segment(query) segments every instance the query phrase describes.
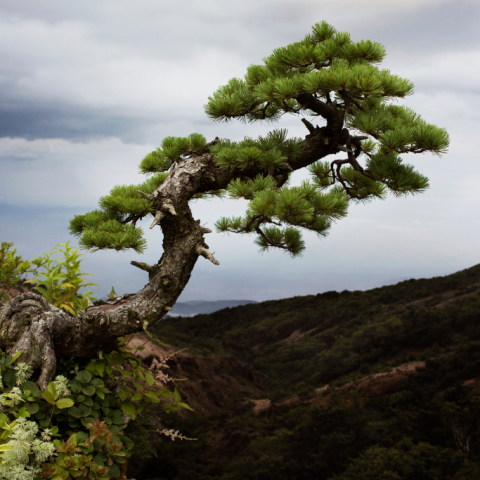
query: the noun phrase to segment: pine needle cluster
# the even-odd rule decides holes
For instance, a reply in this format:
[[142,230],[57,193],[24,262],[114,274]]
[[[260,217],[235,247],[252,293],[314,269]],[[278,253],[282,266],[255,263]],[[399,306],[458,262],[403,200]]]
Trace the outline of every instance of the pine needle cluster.
[[252,200],[249,205],[245,217],[221,218],[216,224],[217,231],[239,233],[258,233],[255,243],[264,251],[272,247],[285,249],[293,256],[299,255],[304,250],[305,245],[298,227],[313,231],[320,236],[326,236],[331,226],[331,222],[346,217],[349,199],[347,195],[342,191],[335,189],[327,193],[322,193],[315,185],[305,180],[300,186],[292,187],[284,186],[280,188],[273,188],[273,180],[270,176],[264,177],[258,175],[253,181],[243,182],[237,179],[229,184],[228,191],[232,198],[247,198]]
[[69,232],[78,237],[80,246],[85,249],[95,251],[102,249],[113,249],[119,251],[124,251],[130,248],[141,254],[146,248],[146,242],[143,236],[143,231],[140,227],[136,227],[136,222],[148,215],[152,215],[154,210],[150,202],[141,196],[136,190],[140,190],[148,194],[153,192],[168,177],[168,172],[162,172],[154,175],[139,185],[119,185],[114,187],[108,196],[101,197],[99,201],[100,208],[84,215],[76,215],[70,222]]

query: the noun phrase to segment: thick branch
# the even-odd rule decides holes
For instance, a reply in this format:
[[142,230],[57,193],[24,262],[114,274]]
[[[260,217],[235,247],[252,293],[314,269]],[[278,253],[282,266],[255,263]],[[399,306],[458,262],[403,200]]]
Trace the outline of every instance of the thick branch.
[[[153,193],[141,195],[150,201],[155,209],[155,217],[151,227],[159,224],[163,233],[163,255],[157,264],[151,266],[137,262],[131,264],[150,273],[147,285],[137,293],[120,297],[89,307],[76,318],[46,302],[41,296],[34,293],[24,293],[6,303],[0,311],[0,347],[10,354],[23,349],[22,360],[33,366],[40,374],[39,385],[45,389],[55,372],[56,356],[97,357],[99,350],[107,353],[116,347],[116,339],[138,331],[162,318],[174,304],[188,282],[200,254],[218,266],[218,262],[208,250],[202,236],[211,230],[201,226],[193,219],[188,203],[196,194],[225,188],[231,180],[240,174],[252,178],[263,172],[260,166],[254,165],[238,174],[218,167],[212,154],[205,152],[201,155],[193,155],[177,165]],[[327,122],[327,127],[316,128],[304,139],[302,155],[283,168],[276,169],[273,175],[280,178],[279,185],[283,184],[289,171],[295,171],[337,151],[337,145],[344,145],[348,137],[348,131],[342,128],[336,107],[323,105],[332,116]],[[286,248],[284,244],[279,244],[266,237],[257,221],[255,229],[270,245]],[[313,106],[321,104],[314,99]]]
[[312,94],[300,93],[295,96],[298,103],[305,109],[311,110],[327,120],[327,126],[331,129],[343,128],[343,116],[337,108],[335,102],[329,105],[315,98]]
[[[99,350],[107,353],[116,347],[116,339],[138,331],[162,318],[174,304],[188,282],[192,271],[198,258],[197,246],[204,244],[202,229],[193,218],[187,202],[176,205],[177,216],[170,215],[162,219],[161,224],[164,236],[162,257],[156,265],[150,266],[137,262],[131,262],[136,266],[149,272],[149,281],[142,290],[132,295],[124,295],[95,306],[91,306],[76,318],[48,303],[42,296],[29,292],[17,296],[7,302],[0,310],[0,347],[10,353],[22,350],[21,360],[33,366],[40,375],[39,386],[45,389],[55,373],[56,356],[75,356],[87,358],[97,357]],[[183,195],[177,195],[181,201]]]

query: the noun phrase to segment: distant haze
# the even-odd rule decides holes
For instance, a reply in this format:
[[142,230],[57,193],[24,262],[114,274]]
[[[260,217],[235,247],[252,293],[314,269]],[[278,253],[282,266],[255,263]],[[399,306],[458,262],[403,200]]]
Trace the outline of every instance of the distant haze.
[[173,317],[179,315],[188,316],[199,314],[208,314],[219,310],[253,303],[258,303],[251,300],[222,300],[218,301],[199,301],[177,302],[174,306],[171,312],[167,313]]

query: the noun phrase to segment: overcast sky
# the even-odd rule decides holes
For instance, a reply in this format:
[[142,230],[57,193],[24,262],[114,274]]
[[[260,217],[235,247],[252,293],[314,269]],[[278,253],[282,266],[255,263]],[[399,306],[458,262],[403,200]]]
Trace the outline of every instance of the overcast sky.
[[[315,23],[324,20],[341,32],[350,32],[352,41],[369,40],[384,44],[388,55],[380,66],[415,83],[415,94],[397,102],[412,108],[426,121],[448,130],[451,142],[448,154],[440,158],[429,153],[403,156],[431,181],[425,194],[349,207],[349,216],[333,225],[328,237],[320,240],[313,234],[304,233],[307,248],[302,258],[293,259],[280,251],[259,254],[252,237],[211,233],[206,239],[221,266],[216,266],[200,257],[180,301],[234,299],[267,300],[334,290],[364,290],[408,279],[445,275],[480,263],[480,163],[475,148],[480,116],[480,2],[473,0],[327,0],[212,0],[175,2],[162,0],[98,0],[91,2],[0,0],[0,241],[11,241],[26,260],[50,251],[59,243],[78,244],[68,231],[69,219],[96,208],[98,199],[117,184],[141,183],[146,178],[138,174],[138,164],[146,154],[158,147],[165,136],[184,136],[197,131],[211,141],[217,136],[236,140],[263,135],[272,128],[288,128],[290,136],[305,136],[308,132],[298,118],[286,116],[277,124],[244,125],[240,122],[218,123],[209,120],[203,110],[210,94],[233,77],[243,77],[249,64],[257,64],[274,49],[302,39]],[[94,274],[101,289],[93,291],[102,297],[114,286],[118,294],[135,292],[146,284],[148,274],[130,265],[131,259],[154,264],[162,254],[160,229],[149,230],[147,221],[143,226],[149,247],[145,254],[108,252],[87,253],[82,270]],[[246,201],[217,200],[192,203],[194,217],[211,228],[218,217],[243,214]],[[307,177],[305,173],[296,173],[295,182]]]

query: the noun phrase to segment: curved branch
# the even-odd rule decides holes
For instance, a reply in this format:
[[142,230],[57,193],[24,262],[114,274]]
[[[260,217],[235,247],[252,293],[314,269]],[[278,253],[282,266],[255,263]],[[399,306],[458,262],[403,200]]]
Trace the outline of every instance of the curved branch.
[[[28,292],[19,295],[8,301],[0,310],[0,347],[10,353],[23,351],[20,361],[24,361],[33,367],[36,372],[40,373],[39,386],[45,390],[55,372],[56,358],[73,355],[85,358],[96,358],[100,350],[107,353],[117,347],[117,338],[137,332],[161,319],[174,304],[188,282],[198,257],[196,246],[204,244],[202,227],[194,220],[187,202],[176,205],[177,215],[163,218],[161,224],[164,236],[163,245],[164,252],[159,262],[151,267],[137,261],[135,266],[149,271],[149,280],[146,286],[137,293],[120,297],[89,307],[76,318],[50,304],[40,295]],[[183,200],[182,195],[177,195],[179,201]]]
[[[150,266],[137,262],[131,264],[149,273],[148,283],[143,289],[134,294],[117,297],[97,305],[88,306],[84,312],[74,317],[48,303],[40,295],[33,293],[24,293],[7,302],[0,310],[0,347],[9,353],[23,350],[21,360],[33,366],[40,375],[39,385],[45,389],[55,372],[56,357],[73,356],[95,359],[100,351],[107,353],[117,347],[117,338],[137,332],[161,319],[174,304],[188,282],[200,254],[218,266],[218,262],[208,250],[202,235],[211,232],[193,219],[188,203],[196,194],[226,188],[232,179],[242,175],[253,178],[264,170],[257,164],[237,173],[218,167],[212,154],[206,152],[201,155],[193,155],[176,166],[152,194],[139,193],[151,202],[156,211],[152,226],[159,224],[163,233],[163,255],[157,264]],[[333,113],[335,107],[325,106],[336,118],[325,127],[318,128],[304,139],[302,154],[286,166],[275,171],[276,176],[281,177],[280,186],[286,179],[285,174],[313,163],[319,159],[337,151],[336,145],[344,143],[341,125]],[[286,249],[285,245],[274,242],[260,229],[261,219],[257,218],[255,230],[270,245]],[[331,141],[326,145],[327,134]]]
[[315,127],[309,122],[306,119],[302,118],[301,120],[309,131],[311,135],[312,134],[315,132]]
[[264,240],[270,245],[278,248],[287,249],[287,247],[282,243],[276,242],[267,237],[265,233],[261,230],[260,225],[261,221],[260,220],[256,223],[255,228],[256,232],[260,235],[261,235]]
[[151,225],[150,224],[150,229],[152,229],[158,224],[159,224],[162,219],[165,215],[159,210],[157,210],[155,214],[154,219]]
[[153,272],[154,271],[154,267],[142,262],[130,261],[131,265],[135,266],[140,269],[148,272],[149,273]]
[[300,93],[295,96],[295,98],[300,105],[305,109],[311,110],[327,120],[327,128],[333,129],[343,128],[343,114],[338,110],[335,102],[329,105],[315,98],[312,94]]

